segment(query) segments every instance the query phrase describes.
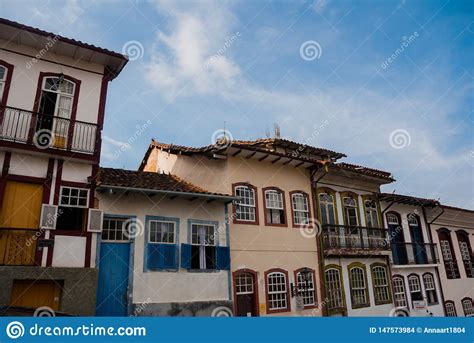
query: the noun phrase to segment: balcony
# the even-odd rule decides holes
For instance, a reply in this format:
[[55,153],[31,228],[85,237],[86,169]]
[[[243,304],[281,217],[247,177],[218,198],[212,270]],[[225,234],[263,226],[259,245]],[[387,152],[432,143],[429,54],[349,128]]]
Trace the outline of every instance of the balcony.
[[409,265],[438,264],[438,257],[437,253],[436,244],[426,243],[392,243],[392,256],[394,265]]
[[10,146],[17,147],[27,146],[35,150],[45,150],[62,151],[72,153],[80,153],[92,155],[95,154],[98,129],[96,124],[78,121],[60,117],[48,115],[11,107],[0,107],[0,140],[6,142],[10,143]]
[[348,254],[350,255],[365,254],[369,251],[375,253],[389,250],[388,238],[386,229],[378,228],[372,228],[357,226],[331,225],[322,225],[323,235],[323,242],[325,254],[329,255],[332,254]]

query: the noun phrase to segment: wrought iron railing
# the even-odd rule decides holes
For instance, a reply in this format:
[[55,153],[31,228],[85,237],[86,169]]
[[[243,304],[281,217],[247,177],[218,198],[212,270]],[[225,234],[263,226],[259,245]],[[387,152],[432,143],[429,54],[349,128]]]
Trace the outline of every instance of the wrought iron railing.
[[387,230],[382,228],[373,228],[357,226],[332,225],[328,224],[322,226],[323,234],[323,243],[325,249],[352,249],[375,250],[388,250],[389,248]]
[[95,152],[98,130],[96,124],[33,112],[22,109],[10,107],[0,107],[0,140],[32,145],[40,149],[46,149],[50,148],[90,154]]
[[438,264],[438,257],[437,253],[436,244],[428,243],[391,243],[392,251],[392,260],[395,265],[427,264]]

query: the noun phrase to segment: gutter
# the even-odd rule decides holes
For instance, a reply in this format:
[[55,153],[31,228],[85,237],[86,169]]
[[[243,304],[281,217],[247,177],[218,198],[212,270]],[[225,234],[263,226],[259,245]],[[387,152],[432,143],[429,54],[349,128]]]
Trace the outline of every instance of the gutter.
[[106,189],[112,189],[128,191],[134,191],[148,193],[162,194],[179,196],[183,197],[197,197],[210,199],[221,200],[227,204],[237,199],[238,198],[230,195],[216,195],[204,193],[183,192],[175,191],[169,191],[152,189],[142,188],[136,188],[117,186],[101,185],[96,188],[97,190]]

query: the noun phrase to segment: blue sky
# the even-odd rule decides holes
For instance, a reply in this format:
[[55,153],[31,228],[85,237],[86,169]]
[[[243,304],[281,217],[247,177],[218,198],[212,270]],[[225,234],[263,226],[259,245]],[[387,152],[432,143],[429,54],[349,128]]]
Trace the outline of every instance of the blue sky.
[[[160,141],[193,146],[210,144],[214,133],[225,125],[234,139],[253,139],[265,137],[276,122],[280,126],[283,137],[346,153],[347,161],[393,172],[397,181],[382,190],[438,199],[450,205],[474,208],[474,135],[473,94],[474,5],[467,1],[226,1],[220,2],[160,1],[154,2],[126,1],[96,1],[92,3],[77,1],[2,1],[0,11],[4,17],[118,51],[128,51],[132,58],[121,75],[110,84],[107,107],[102,159],[102,165],[135,169],[139,164],[152,137]],[[313,46],[317,55],[307,55]]]

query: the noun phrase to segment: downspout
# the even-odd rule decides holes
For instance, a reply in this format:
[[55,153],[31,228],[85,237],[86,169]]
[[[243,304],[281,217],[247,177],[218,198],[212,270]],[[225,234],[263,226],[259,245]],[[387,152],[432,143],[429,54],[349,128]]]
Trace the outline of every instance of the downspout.
[[[433,243],[431,225],[435,221],[444,213],[444,209],[441,205],[441,213],[434,218],[431,222],[428,222],[425,208],[426,207],[422,206],[422,210],[424,219],[427,224],[428,227],[427,227],[429,235],[430,242]],[[445,317],[447,315],[446,310],[444,305],[445,303],[445,298],[443,289],[440,277],[439,270],[438,266],[435,269],[436,275],[438,282],[442,303],[443,313]],[[437,266],[439,263],[437,260]]]
[[[321,292],[321,308],[323,316],[328,316],[325,304],[325,299],[327,298],[324,279],[324,267],[323,269],[324,261],[324,250],[322,237],[321,233],[316,235],[316,241],[318,248],[319,262],[319,270],[320,280],[319,280]],[[318,209],[318,202],[317,197],[315,193],[315,189],[317,189],[317,183],[325,176],[329,173],[328,167],[324,164],[324,173],[318,179],[313,182],[313,178],[318,169],[314,169],[310,174],[310,179],[311,191],[313,199],[313,210],[316,218],[319,212]]]

